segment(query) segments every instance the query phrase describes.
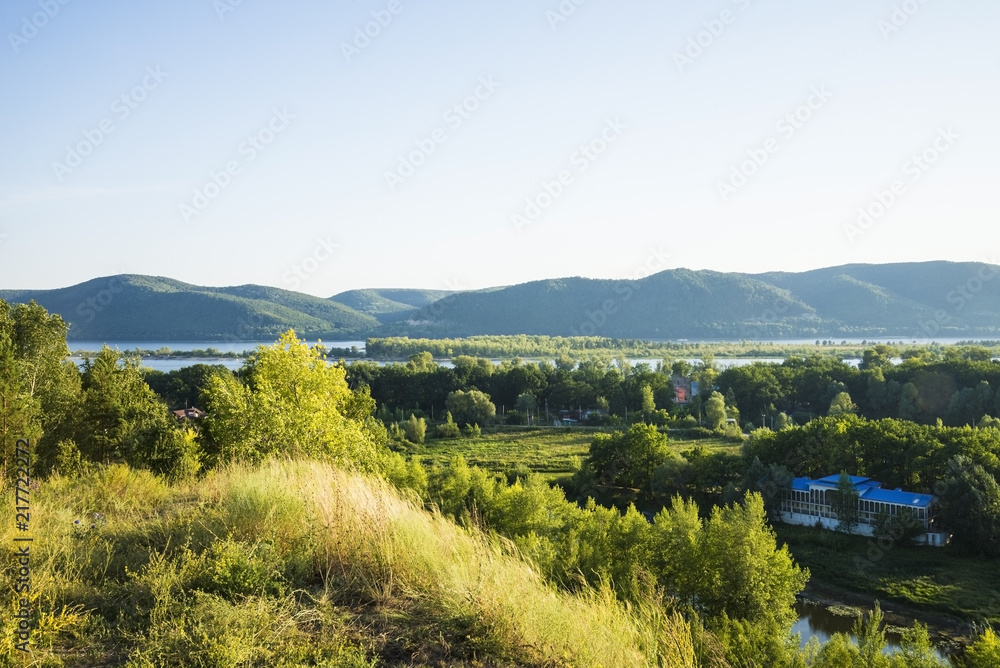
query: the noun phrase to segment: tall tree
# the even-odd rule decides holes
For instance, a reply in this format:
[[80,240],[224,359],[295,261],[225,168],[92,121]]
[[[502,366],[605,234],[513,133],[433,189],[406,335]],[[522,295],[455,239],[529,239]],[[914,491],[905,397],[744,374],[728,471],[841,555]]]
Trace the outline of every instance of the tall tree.
[[369,471],[382,470],[387,454],[385,428],[371,416],[375,406],[366,388],[351,392],[345,380],[345,370],[338,365],[329,365],[318,350],[312,349],[289,330],[272,346],[258,348],[241,370],[241,380],[220,375],[211,377],[206,394],[209,416],[207,420],[212,455],[222,460],[239,459],[258,461],[270,456],[310,456],[328,458],[342,465]]
[[837,528],[851,535],[860,520],[859,495],[850,477],[846,472],[842,471],[838,479],[838,483],[834,492],[834,513],[838,520]]
[[709,429],[720,430],[725,426],[727,417],[725,400],[722,394],[717,391],[713,391],[706,404],[706,415],[707,425]]

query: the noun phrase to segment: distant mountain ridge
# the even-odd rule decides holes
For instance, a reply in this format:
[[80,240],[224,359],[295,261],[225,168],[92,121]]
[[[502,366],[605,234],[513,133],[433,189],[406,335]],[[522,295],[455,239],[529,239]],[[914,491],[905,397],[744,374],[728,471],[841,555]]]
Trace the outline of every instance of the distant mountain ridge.
[[56,290],[0,290],[0,298],[14,303],[34,300],[71,323],[70,339],[193,341],[268,340],[290,328],[308,338],[354,338],[372,336],[414,336],[447,337],[492,334],[590,335],[654,339],[701,338],[751,339],[851,336],[958,337],[1000,338],[1000,279],[1000,267],[993,264],[942,262],[886,264],[852,264],[803,272],[727,273],[705,270],[671,269],[637,280],[560,278],[466,292],[407,289],[350,290],[326,299],[266,286],[251,285],[217,288],[191,285],[169,278],[133,275],[107,277]]

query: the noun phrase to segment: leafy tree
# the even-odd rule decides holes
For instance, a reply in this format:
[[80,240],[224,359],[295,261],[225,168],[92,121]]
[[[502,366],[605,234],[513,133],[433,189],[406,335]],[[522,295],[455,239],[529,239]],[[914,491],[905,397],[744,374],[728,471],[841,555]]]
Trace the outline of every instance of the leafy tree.
[[589,463],[596,475],[606,484],[633,488],[648,489],[653,477],[654,470],[666,461],[676,456],[667,447],[667,437],[659,432],[654,425],[634,424],[625,432],[617,431],[612,434],[596,434],[590,446]]
[[433,370],[437,366],[434,361],[432,353],[427,351],[423,351],[409,355],[409,360],[406,367],[413,372],[428,372]]
[[964,662],[965,668],[994,668],[1000,665],[1000,639],[991,628],[987,628],[966,651]]
[[863,353],[862,361],[859,365],[860,370],[880,369],[892,366],[892,358],[898,356],[898,350],[891,346],[883,344],[877,344],[875,347],[866,349]]
[[[0,299],[0,445],[3,449],[5,462],[11,461],[17,439],[30,439],[40,454],[53,451],[58,441],[72,437],[71,433],[60,427],[70,419],[77,406],[79,390],[79,374],[76,366],[67,360],[68,350],[65,339],[68,327],[59,315],[49,315],[45,309],[34,302],[11,305]],[[50,456],[46,464],[52,465]]]
[[717,391],[713,391],[708,400],[705,408],[707,424],[708,428],[714,430],[718,431],[722,430],[726,423],[727,416],[725,402],[723,395]]
[[342,465],[369,471],[380,471],[387,455],[385,428],[371,416],[375,406],[366,389],[351,392],[345,380],[345,370],[337,365],[329,365],[318,350],[311,349],[289,330],[272,346],[260,346],[241,370],[242,381],[232,377],[212,376],[207,391],[209,417],[206,418],[214,450],[213,455],[222,460],[240,459],[259,461],[270,456],[308,456],[328,458]]
[[519,394],[515,406],[515,408],[526,415],[529,422],[530,422],[532,414],[537,410],[538,403],[534,395],[528,392]]
[[889,658],[885,656],[883,652],[886,646],[885,630],[882,624],[884,616],[877,601],[866,623],[859,617],[855,622],[853,632],[858,640],[858,661],[854,664],[867,668],[889,668],[890,662]]
[[838,521],[837,529],[851,534],[860,520],[859,495],[849,475],[842,471],[838,479],[838,483],[834,492],[834,504],[833,509]]
[[201,452],[193,436],[181,431],[167,407],[145,382],[139,367],[138,357],[112,350],[106,346],[93,358],[85,358],[83,366],[80,408],[74,426],[75,439],[84,458],[90,461],[104,464],[121,462],[183,477],[200,469]]
[[858,409],[847,392],[839,392],[833,399],[828,410],[828,415],[832,416],[846,414],[856,414]]
[[496,413],[496,407],[490,400],[490,396],[478,390],[467,391],[457,390],[449,394],[445,403],[447,410],[453,415],[456,422],[460,424],[485,423],[492,419]]
[[995,556],[1000,555],[1000,489],[995,478],[980,465],[974,464],[965,456],[960,455],[947,463],[948,476],[945,481],[946,489],[941,504],[940,517],[945,526],[953,532],[953,543],[969,552]]
[[406,439],[413,443],[419,444],[423,444],[425,439],[427,426],[424,417],[417,418],[411,413],[409,419],[404,423],[403,427]]
[[930,640],[926,625],[916,622],[912,628],[904,629],[901,634],[900,645],[900,652],[891,657],[892,668],[950,668],[951,663],[938,657]]
[[776,418],[774,426],[776,430],[781,430],[795,426],[795,422],[790,416],[783,412],[780,412]]
[[778,549],[776,536],[767,523],[763,501],[759,494],[747,494],[742,504],[714,508],[708,520],[699,519],[697,506],[676,496],[670,509],[663,509],[653,521],[653,566],[658,578],[667,591],[674,592],[684,601],[709,617],[725,616],[772,625],[776,628],[789,628],[796,616],[793,608],[795,597],[808,580],[808,572],[795,565],[786,545]]
[[645,418],[648,422],[650,416],[656,409],[656,405],[652,389],[648,384],[641,385],[641,392],[642,402],[641,407]]

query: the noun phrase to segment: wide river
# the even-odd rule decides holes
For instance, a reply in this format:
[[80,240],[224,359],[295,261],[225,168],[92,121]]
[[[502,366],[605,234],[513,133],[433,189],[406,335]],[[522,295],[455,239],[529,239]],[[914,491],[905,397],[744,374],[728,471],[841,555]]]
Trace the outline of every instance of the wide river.
[[[178,352],[215,349],[221,353],[240,353],[254,349],[258,345],[272,345],[274,341],[248,342],[214,342],[208,341],[188,342],[138,341],[69,341],[69,349],[74,353],[81,351],[98,351],[104,345],[123,351],[139,349],[156,351],[166,348]],[[234,370],[242,366],[243,360],[238,358],[190,357],[178,358],[144,358],[143,365],[152,369],[167,372],[198,364],[220,364]],[[748,358],[716,358],[715,362],[721,369],[733,366],[742,366],[757,362],[781,363],[783,358],[746,357]],[[329,348],[356,348],[363,351],[365,347],[365,341],[325,341],[321,342]],[[653,367],[662,360],[658,358],[629,359],[632,364],[646,363]],[[439,360],[438,364],[448,367],[452,366],[450,360]],[[701,362],[700,358],[687,358],[688,363],[695,364]],[[849,359],[845,362],[856,366],[860,359]],[[314,345],[318,341],[308,341],[309,345]],[[499,364],[501,360],[493,359],[494,364]],[[74,356],[78,362],[83,362],[81,358]],[[800,341],[807,344],[815,341]],[[380,360],[379,364],[386,364]]]

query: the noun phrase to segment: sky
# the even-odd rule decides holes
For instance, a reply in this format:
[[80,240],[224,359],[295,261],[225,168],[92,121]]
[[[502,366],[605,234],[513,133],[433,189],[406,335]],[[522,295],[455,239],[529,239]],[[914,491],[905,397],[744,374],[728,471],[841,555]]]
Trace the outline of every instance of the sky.
[[842,264],[939,260],[997,262],[1000,89],[1000,4],[993,0],[717,0],[703,1],[601,0],[292,0],[172,0],[168,2],[8,0],[0,10],[0,288],[55,288],[122,273],[164,276],[199,285],[264,284],[326,297],[355,288],[475,289],[556,277],[633,278],[674,267],[742,272],[799,271]]

